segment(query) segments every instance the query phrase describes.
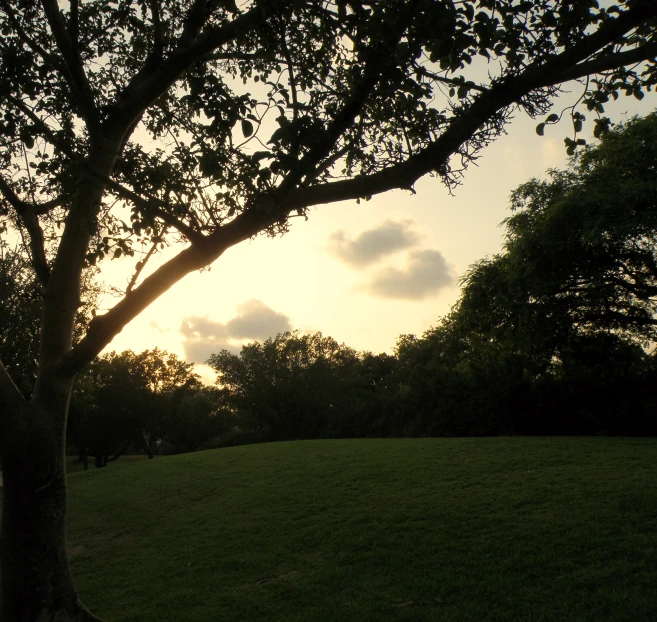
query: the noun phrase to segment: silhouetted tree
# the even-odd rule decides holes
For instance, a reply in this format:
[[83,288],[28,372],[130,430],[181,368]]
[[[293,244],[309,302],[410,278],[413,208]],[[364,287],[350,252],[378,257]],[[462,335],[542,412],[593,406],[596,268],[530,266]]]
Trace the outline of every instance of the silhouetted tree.
[[255,342],[243,347],[239,356],[225,350],[210,357],[208,363],[218,374],[217,383],[227,389],[229,402],[251,425],[254,433],[262,438],[276,440],[321,437],[331,421],[336,421],[343,410],[350,410],[348,404],[349,386],[355,382],[358,356],[355,351],[320,333],[302,335],[298,332],[280,334],[261,343]]
[[[657,182],[654,173],[657,161],[657,116],[653,114],[643,119],[635,119],[604,134],[599,145],[584,150],[567,171],[551,171],[547,181],[532,180],[518,188],[511,197],[514,215],[507,220],[507,240],[503,254],[476,264],[464,279],[464,292],[459,312],[462,317],[480,315],[479,325],[486,325],[488,330],[515,332],[517,337],[543,342],[551,336],[554,345],[572,333],[611,331],[642,341],[657,337]],[[483,306],[487,313],[478,313]]]
[[157,444],[167,435],[179,390],[202,390],[198,375],[193,372],[193,365],[180,360],[174,355],[157,349],[136,353],[129,350],[120,353],[112,352],[97,359],[77,378],[72,397],[69,438],[83,456],[85,449],[96,457],[96,466],[106,466],[112,455],[122,451],[131,444],[144,450],[150,458],[154,457]]
[[175,389],[168,393],[164,419],[162,437],[171,449],[177,453],[181,453],[194,451],[210,443],[217,437],[228,432],[234,424],[234,417],[226,403],[225,392],[215,387],[210,387],[197,384],[183,386]]
[[[39,336],[42,317],[45,291],[34,274],[28,257],[21,247],[10,248],[8,244],[0,240],[0,358],[23,395],[28,398],[33,389],[38,367]],[[93,315],[100,295],[103,290],[102,285],[94,280],[98,270],[89,267],[82,275],[82,300],[76,314],[73,335],[74,342],[83,336],[86,325]]]
[[[595,433],[601,430],[635,433],[654,429],[646,410],[646,387],[651,381],[652,358],[640,346],[655,340],[657,292],[657,181],[653,173],[657,163],[657,115],[639,118],[602,133],[600,144],[583,150],[566,171],[551,171],[548,181],[533,180],[519,187],[512,195],[513,216],[505,221],[508,233],[503,253],[473,265],[463,280],[462,296],[449,317],[424,337],[422,348],[435,341],[429,355],[435,370],[445,358],[451,362],[435,377],[441,387],[433,401],[438,404],[455,386],[452,382],[467,370],[474,377],[461,376],[465,384],[457,391],[471,405],[481,396],[477,409],[483,422],[487,414],[497,413],[501,431],[560,433]],[[421,347],[413,342],[403,342],[399,353],[408,358],[406,350]]]

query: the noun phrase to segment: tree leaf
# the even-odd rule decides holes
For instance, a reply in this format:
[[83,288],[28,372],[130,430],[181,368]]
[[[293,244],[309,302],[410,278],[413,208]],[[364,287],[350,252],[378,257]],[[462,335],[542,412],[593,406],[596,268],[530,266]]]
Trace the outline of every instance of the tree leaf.
[[252,135],[254,131],[254,127],[250,120],[245,119],[241,119],[241,127],[243,135],[247,138],[251,136]]

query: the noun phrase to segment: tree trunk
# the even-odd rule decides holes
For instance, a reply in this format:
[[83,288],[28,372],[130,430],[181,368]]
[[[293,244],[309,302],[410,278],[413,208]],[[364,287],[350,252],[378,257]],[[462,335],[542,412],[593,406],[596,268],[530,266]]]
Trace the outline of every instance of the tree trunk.
[[71,576],[66,547],[66,516],[65,427],[68,398],[60,393],[59,399],[47,400],[35,398],[24,406],[8,427],[2,443],[3,503],[0,544],[0,622],[79,622],[99,620],[86,611],[80,602]]
[[79,446],[79,451],[78,449],[79,456],[76,462],[78,463],[82,463],[85,471],[88,470],[89,461],[88,458],[88,449],[86,445],[81,445],[83,446]]
[[112,457],[108,458],[107,462],[110,462],[118,460],[127,450],[129,447],[129,443],[125,445],[121,449],[117,450]]
[[142,432],[142,444],[145,451],[149,459],[153,459],[155,457],[154,436],[150,435],[145,432]]

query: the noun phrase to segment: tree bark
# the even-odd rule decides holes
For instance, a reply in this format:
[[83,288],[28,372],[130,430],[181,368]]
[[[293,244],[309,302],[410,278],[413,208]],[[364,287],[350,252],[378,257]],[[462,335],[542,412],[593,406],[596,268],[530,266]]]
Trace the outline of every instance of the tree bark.
[[2,577],[0,595],[0,622],[79,622],[100,620],[86,611],[79,600],[69,567],[66,545],[66,507],[67,495],[65,465],[66,416],[71,382],[67,381],[60,387],[50,386],[48,391],[40,391],[12,417],[1,442],[1,453],[3,477],[3,503],[0,544],[0,572]]

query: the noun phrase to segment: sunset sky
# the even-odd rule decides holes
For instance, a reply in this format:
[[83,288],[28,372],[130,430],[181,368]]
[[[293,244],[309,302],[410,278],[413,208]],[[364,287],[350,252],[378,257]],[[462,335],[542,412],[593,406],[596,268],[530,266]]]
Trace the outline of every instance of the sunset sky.
[[[209,270],[186,277],[125,328],[106,350],[163,348],[197,364],[224,347],[237,353],[244,342],[263,340],[285,330],[319,331],[359,350],[392,352],[398,335],[405,333],[421,334],[448,312],[459,296],[458,279],[474,261],[500,251],[504,232],[499,223],[508,216],[508,196],[515,187],[533,177],[542,177],[548,168],[566,166],[563,138],[572,130],[566,122],[547,128],[545,138],[535,134],[536,121],[518,113],[507,134],[484,151],[477,167],[471,167],[452,197],[438,178],[424,178],[415,185],[416,195],[400,190],[359,203],[352,201],[312,209],[307,220],[294,218],[290,233],[278,239],[259,237],[228,250]],[[613,121],[652,111],[657,105],[657,95],[649,92],[642,102],[624,97],[607,109]],[[118,259],[104,266],[102,279],[125,289],[132,262]],[[101,311],[117,302],[108,295],[101,302]],[[572,97],[565,94],[556,112]],[[175,248],[163,254],[160,261],[170,257]]]

